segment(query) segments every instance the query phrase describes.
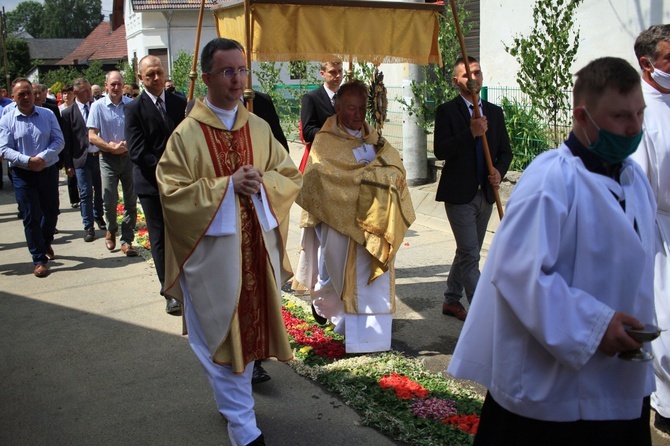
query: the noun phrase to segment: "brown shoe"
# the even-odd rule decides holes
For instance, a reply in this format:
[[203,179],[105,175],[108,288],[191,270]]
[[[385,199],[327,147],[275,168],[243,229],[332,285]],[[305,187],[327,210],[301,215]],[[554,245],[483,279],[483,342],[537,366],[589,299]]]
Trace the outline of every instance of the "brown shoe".
[[46,254],[47,259],[50,261],[55,259],[55,254],[52,247],[50,246],[48,246]]
[[134,257],[138,256],[138,255],[137,251],[135,251],[131,244],[127,243],[121,245],[121,251],[128,257]]
[[107,249],[111,251],[115,249],[116,243],[116,235],[108,231],[106,232],[105,241],[105,245]]
[[49,275],[49,271],[47,265],[45,264],[36,264],[34,270],[34,275],[39,278],[41,278],[45,277]]
[[467,312],[463,306],[459,303],[452,304],[448,304],[444,303],[442,309],[442,314],[452,316],[462,321],[465,321],[467,316]]

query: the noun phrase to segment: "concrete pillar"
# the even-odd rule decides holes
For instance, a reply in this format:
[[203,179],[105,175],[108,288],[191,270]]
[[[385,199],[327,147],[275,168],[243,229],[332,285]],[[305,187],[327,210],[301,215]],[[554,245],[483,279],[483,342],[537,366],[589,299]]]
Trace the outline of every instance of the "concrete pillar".
[[[419,125],[421,119],[416,113],[410,114],[407,110],[403,110],[403,139],[402,150],[403,162],[407,175],[407,183],[411,186],[426,184],[432,179],[428,172],[427,151],[427,135]],[[420,65],[408,64],[407,73],[407,78],[403,80],[403,96],[406,103],[412,103],[414,96],[411,87],[411,81],[422,82],[424,77],[423,72]]]
[[[428,183],[431,179],[428,173],[427,156],[427,136],[419,125],[420,121],[420,117],[415,114],[410,115],[406,110],[403,113],[403,162],[407,175],[407,182],[411,187]],[[411,81],[420,82],[424,81],[424,75],[420,65],[407,64],[407,78],[403,80],[403,96],[407,104],[411,103],[414,98],[411,88]],[[403,0],[407,2],[423,3],[425,0]]]

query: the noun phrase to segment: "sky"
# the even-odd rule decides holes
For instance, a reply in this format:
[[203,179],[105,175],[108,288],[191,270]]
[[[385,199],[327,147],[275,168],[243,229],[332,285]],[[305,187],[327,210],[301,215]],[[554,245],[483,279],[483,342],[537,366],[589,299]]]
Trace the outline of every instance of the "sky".
[[[106,18],[111,14],[112,10],[112,0],[102,0],[102,13]],[[3,6],[6,12],[13,10],[16,6],[24,0],[3,0]],[[42,4],[45,2],[42,0],[35,0]]]

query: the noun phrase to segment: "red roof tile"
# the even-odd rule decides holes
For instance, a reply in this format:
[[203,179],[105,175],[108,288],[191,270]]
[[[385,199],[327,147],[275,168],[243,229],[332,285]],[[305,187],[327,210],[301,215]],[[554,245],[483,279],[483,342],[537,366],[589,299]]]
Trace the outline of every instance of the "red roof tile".
[[84,40],[73,52],[58,62],[58,65],[73,65],[75,59],[80,63],[86,63],[90,60],[116,60],[127,59],[127,46],[125,29],[125,25],[119,26],[116,30],[112,31],[110,22],[104,21],[99,24]]

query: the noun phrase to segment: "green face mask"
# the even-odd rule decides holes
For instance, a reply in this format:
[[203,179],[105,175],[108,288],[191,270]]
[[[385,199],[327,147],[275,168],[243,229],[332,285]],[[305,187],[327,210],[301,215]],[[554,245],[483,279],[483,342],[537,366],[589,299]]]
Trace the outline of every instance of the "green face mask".
[[599,127],[595,122],[586,108],[584,108],[589,118],[598,129],[598,139],[595,143],[591,143],[584,130],[586,138],[589,143],[588,148],[598,155],[604,161],[610,164],[619,164],[629,156],[635,152],[643,136],[642,130],[637,135],[631,136],[618,135]]

